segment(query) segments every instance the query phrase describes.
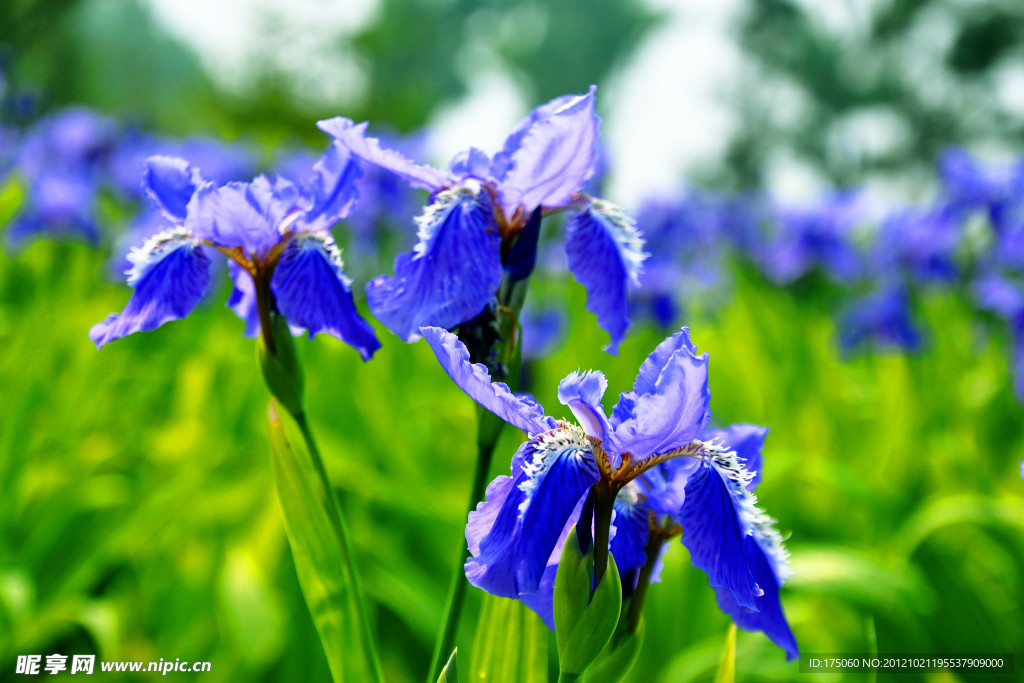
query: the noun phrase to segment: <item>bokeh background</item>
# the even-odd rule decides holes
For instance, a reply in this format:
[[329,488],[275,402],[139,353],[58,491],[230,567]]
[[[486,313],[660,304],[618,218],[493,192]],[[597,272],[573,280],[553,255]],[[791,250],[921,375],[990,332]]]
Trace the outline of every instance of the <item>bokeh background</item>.
[[[174,140],[209,138],[249,154],[248,169],[274,169],[287,153],[327,147],[314,121],[336,115],[371,121],[439,163],[470,144],[493,150],[529,107],[596,82],[605,148],[604,196],[638,212],[654,197],[758,197],[805,206],[854,187],[869,209],[852,242],[870,232],[881,207],[933,206],[950,192],[947,150],[957,145],[994,164],[1012,165],[1024,151],[1024,5],[1014,0],[826,0],[634,1],[296,0],[11,0],[0,4],[0,51],[5,127],[24,132],[70,105],[87,107],[128,131]],[[827,259],[789,278],[707,237],[697,223],[658,242],[692,267],[666,286],[673,304],[641,311],[619,356],[609,356],[581,288],[552,265],[531,287],[542,350],[528,365],[528,387],[555,414],[557,380],[578,367],[603,369],[614,392],[627,390],[645,354],[682,323],[711,358],[712,410],[717,423],[752,422],[770,426],[760,500],[788,536],[795,574],[781,595],[803,652],[1015,653],[1024,668],[1024,409],[1014,383],[1015,329],[981,306],[970,278],[984,258],[967,259],[941,286],[906,282],[918,343],[843,345],[842,307],[862,284],[829,277]],[[222,308],[227,288],[189,318],[96,351],[86,336],[90,325],[123,306],[129,292],[109,276],[134,217],[131,201],[107,188],[95,194],[96,241],[37,238],[0,250],[0,680],[12,680],[17,653],[94,652],[105,660],[209,659],[208,681],[328,681],[329,673],[297,583],[270,477],[264,389],[242,323]],[[444,605],[474,461],[475,407],[450,382],[424,344],[406,345],[378,325],[384,347],[369,364],[329,337],[302,342],[310,414],[352,530],[388,681],[422,680]],[[701,681],[713,678],[728,626],[706,581],[677,543],[646,606],[646,642],[631,681]],[[398,194],[387,226],[336,228],[358,289],[414,241],[415,196]],[[798,671],[763,635],[740,633],[736,663],[740,681],[797,680]],[[34,177],[0,148],[0,232],[8,232],[31,205]],[[999,239],[994,212],[962,220],[975,245]],[[459,653],[469,658],[480,596],[472,590]],[[990,674],[900,674],[900,680],[995,680]],[[1010,178],[999,201],[1024,200],[1024,186]],[[507,432],[500,453],[512,455],[518,436]],[[507,473],[508,458],[496,457],[493,474]],[[820,680],[863,680],[865,676],[820,675]]]

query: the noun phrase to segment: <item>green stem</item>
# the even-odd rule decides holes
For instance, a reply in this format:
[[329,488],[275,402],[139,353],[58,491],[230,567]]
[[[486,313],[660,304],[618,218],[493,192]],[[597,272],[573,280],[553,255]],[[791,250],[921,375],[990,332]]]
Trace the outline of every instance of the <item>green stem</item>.
[[578,680],[579,680],[580,676],[579,674],[575,674],[559,671],[558,683],[573,683]]
[[[427,683],[435,683],[446,660],[454,648],[463,605],[468,584],[465,577],[463,568],[470,554],[464,537],[460,542],[456,571],[452,579],[449,591],[443,627],[436,642]],[[493,455],[502,423],[499,418],[484,410],[480,410],[478,423],[477,458],[466,515],[473,511],[478,503],[483,499]],[[499,423],[496,428],[494,421]]]
[[610,529],[616,492],[604,482],[599,482],[595,484],[594,531],[594,585],[599,584],[607,571],[610,537]]
[[330,480],[318,447],[304,412],[292,415],[299,427],[319,479],[324,489],[328,492],[330,499],[327,509],[331,524],[344,549],[344,562],[343,573],[348,577],[351,589],[358,604],[362,622],[361,626],[365,636],[362,640],[364,644],[364,656],[367,661],[372,662],[376,681],[383,681],[379,662],[365,605],[365,600],[358,571],[352,559],[354,555],[349,534],[334,487]]
[[636,589],[632,597],[626,617],[626,627],[628,633],[635,633],[639,625],[646,593],[649,587],[652,574],[665,541],[652,530],[650,538],[646,547],[646,561],[640,572]]

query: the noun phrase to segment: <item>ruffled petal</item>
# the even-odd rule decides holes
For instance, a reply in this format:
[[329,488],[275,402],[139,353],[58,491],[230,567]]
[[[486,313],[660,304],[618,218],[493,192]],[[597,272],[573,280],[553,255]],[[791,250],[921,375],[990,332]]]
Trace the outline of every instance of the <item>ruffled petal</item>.
[[763,458],[762,450],[769,428],[751,424],[734,424],[723,430],[706,430],[701,438],[706,441],[717,439],[721,440],[725,447],[735,452],[742,462],[744,469],[753,475],[748,486],[749,491],[754,492],[761,480],[761,474]]
[[356,349],[366,362],[380,346],[371,325],[359,315],[352,298],[350,282],[344,273],[339,251],[329,232],[301,232],[291,240],[285,249],[272,277],[271,286],[279,310],[291,324],[305,328],[311,338],[320,332],[326,332]]
[[451,183],[449,176],[442,171],[429,166],[416,164],[396,151],[382,148],[377,138],[366,137],[367,122],[356,125],[352,120],[342,117],[319,121],[317,125],[321,130],[332,136],[355,156],[368,163],[375,165],[400,177],[413,187],[435,192]]
[[594,200],[586,209],[571,216],[566,223],[566,248],[569,269],[587,291],[587,309],[597,316],[599,325],[609,333],[612,342],[604,350],[615,354],[630,324],[629,317],[628,290],[630,285],[637,286],[642,264],[647,255],[643,250],[643,239],[634,221],[615,206],[601,200]]
[[362,175],[362,171],[355,157],[338,142],[334,142],[313,166],[314,175],[312,179],[303,189],[310,207],[295,226],[300,230],[323,231],[330,230],[338,221],[344,219],[352,212],[359,198],[356,182]]
[[607,381],[603,373],[596,371],[589,371],[581,373],[577,371],[569,374],[559,383],[558,394],[559,401],[570,408],[587,435],[607,439],[611,431],[601,400],[607,388]]
[[534,121],[518,140],[518,146],[509,156],[508,166],[500,186],[501,203],[507,215],[511,215],[520,205],[527,212],[539,206],[560,207],[568,205],[575,193],[579,192],[592,173],[596,152],[596,142],[601,120],[594,111],[596,87],[592,86],[587,94],[561,101],[556,109],[545,107],[545,116]]
[[690,552],[692,565],[706,572],[713,587],[727,590],[741,607],[752,610],[757,608],[755,601],[762,593],[747,563],[742,540],[750,531],[750,522],[755,512],[746,505],[749,501],[745,487],[748,481],[732,453],[728,452],[704,461],[686,483],[683,503],[679,515],[683,530],[683,543]]
[[575,428],[562,428],[541,434],[521,446],[513,463],[513,477],[498,477],[488,488],[487,500],[471,513],[467,527],[467,543],[472,556],[466,563],[466,575],[470,583],[495,595],[515,598],[540,591],[542,579],[560,541],[564,543],[565,531],[590,487],[598,478],[596,463],[581,432]]
[[763,595],[754,598],[755,612],[745,608],[739,604],[731,592],[721,587],[715,589],[717,602],[721,610],[730,616],[737,626],[746,630],[763,632],[777,645],[785,651],[787,662],[796,659],[799,655],[798,645],[783,611],[779,597],[780,582],[772,568],[769,557],[754,536],[750,535],[743,539],[743,548],[746,561],[757,583],[763,590]]
[[416,341],[420,326],[451,328],[476,316],[497,291],[503,274],[500,251],[500,238],[493,222],[493,215],[484,195],[477,195],[458,187],[440,194],[419,219],[419,241],[413,252],[399,255],[395,261],[395,276],[377,278],[367,285],[368,302],[373,315],[404,341]]
[[233,182],[222,186],[205,185],[197,189],[188,206],[185,227],[198,239],[208,240],[219,246],[243,248],[247,254],[262,258],[272,246],[281,240],[281,232],[301,216],[300,195],[297,187],[286,179],[276,178],[272,181],[263,175],[248,183]]
[[485,365],[470,363],[469,351],[456,335],[443,329],[434,327],[423,327],[420,332],[430,345],[442,366],[457,386],[478,403],[502,419],[532,436],[556,428],[557,424],[553,418],[544,415],[543,408],[530,396],[513,394],[506,384],[492,381]]
[[178,225],[184,224],[189,201],[202,181],[198,171],[189,165],[187,161],[176,157],[154,156],[147,159],[145,163],[142,184],[146,193],[167,219]]
[[600,476],[594,456],[582,431],[574,427],[567,427],[540,434],[529,441],[523,469],[528,478],[519,485],[527,497],[520,505],[522,516],[522,534],[519,546],[516,578],[520,593],[528,593],[536,591],[549,558],[566,522],[577,505]]
[[634,391],[622,394],[613,411],[611,423],[614,427],[614,442],[621,452],[631,452],[637,459],[668,451],[691,442],[701,434],[709,418],[708,358],[706,353],[696,356],[685,327],[681,332],[664,341],[645,361],[634,385]]
[[166,322],[186,317],[202,299],[210,284],[209,261],[199,244],[181,229],[174,229],[162,233],[152,238],[140,249],[133,250],[129,257],[133,264],[128,282],[135,290],[121,314],[113,314],[90,329],[89,337],[99,348],[112,341],[136,332],[153,330]]

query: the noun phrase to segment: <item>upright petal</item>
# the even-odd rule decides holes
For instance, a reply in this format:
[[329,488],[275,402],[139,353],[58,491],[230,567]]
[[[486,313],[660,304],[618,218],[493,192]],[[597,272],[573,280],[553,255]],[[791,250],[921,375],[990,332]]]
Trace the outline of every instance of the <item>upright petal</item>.
[[334,142],[313,166],[314,174],[311,181],[303,188],[310,206],[297,224],[297,229],[314,231],[318,230],[327,231],[351,213],[359,198],[356,182],[363,174],[355,157],[338,142]]
[[442,192],[419,219],[419,241],[413,253],[400,254],[395,261],[395,276],[377,278],[367,285],[368,302],[373,315],[404,341],[416,341],[421,326],[453,327],[472,318],[480,312],[497,290],[503,274],[500,251],[500,240],[487,197],[462,187]]
[[396,151],[382,148],[377,138],[366,137],[367,122],[356,125],[352,120],[342,117],[319,121],[317,125],[321,130],[332,136],[355,156],[368,163],[375,165],[400,177],[413,187],[435,192],[450,184],[451,180],[447,174],[430,166],[416,164]]
[[596,152],[596,142],[601,120],[594,111],[596,87],[592,86],[588,93],[561,102],[557,109],[544,112],[548,115],[533,122],[519,140],[518,146],[509,158],[509,166],[500,185],[501,203],[507,215],[511,215],[519,205],[529,212],[539,206],[560,207],[568,205],[575,193],[579,192],[592,173]]
[[761,480],[762,458],[762,450],[769,428],[751,424],[734,424],[723,430],[706,430],[701,438],[706,441],[717,439],[721,440],[725,447],[735,452],[740,459],[744,469],[753,474],[747,488],[753,493]]
[[763,594],[754,598],[755,611],[745,608],[738,603],[731,592],[721,587],[715,589],[717,602],[721,610],[730,616],[737,625],[746,630],[763,632],[777,645],[785,651],[787,660],[791,661],[799,656],[798,645],[783,611],[779,597],[780,582],[771,564],[769,556],[753,534],[743,539],[743,551],[748,565],[756,582],[763,590]]
[[189,165],[187,161],[176,157],[154,156],[147,159],[145,163],[142,184],[146,193],[165,216],[175,224],[180,225],[185,221],[188,203],[202,181],[198,171]]
[[577,371],[569,374],[559,383],[558,394],[559,401],[570,408],[588,436],[606,439],[611,431],[601,401],[607,387],[607,380],[600,371],[589,371],[581,373]]
[[614,427],[614,441],[621,452],[630,452],[637,458],[668,451],[691,442],[701,434],[709,418],[708,358],[706,353],[696,356],[686,328],[661,344],[642,366],[632,392],[622,394],[613,411],[611,422]]
[[502,419],[532,436],[556,428],[557,424],[553,418],[545,416],[542,407],[529,396],[513,394],[505,383],[492,382],[485,365],[470,363],[468,349],[455,335],[443,329],[434,327],[423,327],[420,331],[433,350],[443,368],[459,388],[481,405]]
[[300,233],[291,240],[285,249],[272,277],[271,286],[278,308],[290,323],[306,329],[311,337],[321,332],[326,332],[355,348],[366,362],[380,346],[371,326],[359,314],[353,301],[348,279],[344,273],[340,253],[329,233],[318,231]]
[[151,239],[140,249],[133,250],[129,257],[133,264],[129,277],[129,283],[135,290],[121,314],[113,314],[91,328],[89,335],[98,348],[112,341],[136,332],[153,330],[166,322],[187,316],[201,300],[210,284],[209,262],[200,245],[181,229],[173,229],[159,234]]
[[707,572],[712,587],[726,589],[740,606],[747,609],[757,609],[755,599],[763,594],[751,572],[744,550],[743,542],[757,513],[746,487],[750,480],[731,452],[724,452],[706,459],[686,483],[683,503],[678,517],[683,527],[683,543],[690,552],[692,565]]
[[639,285],[638,279],[642,264],[647,255],[643,250],[643,240],[633,220],[612,204],[601,200],[593,200],[586,209],[571,216],[566,222],[566,248],[569,269],[580,283],[587,289],[587,309],[597,316],[599,325],[609,333],[612,342],[604,350],[615,353],[629,326],[628,288]]
[[241,247],[250,255],[264,256],[272,246],[281,240],[281,231],[302,214],[298,188],[288,181],[280,178],[272,180],[260,175],[251,183],[232,182],[219,187],[208,185],[200,187],[189,202],[185,226],[197,239],[204,239],[228,248]]

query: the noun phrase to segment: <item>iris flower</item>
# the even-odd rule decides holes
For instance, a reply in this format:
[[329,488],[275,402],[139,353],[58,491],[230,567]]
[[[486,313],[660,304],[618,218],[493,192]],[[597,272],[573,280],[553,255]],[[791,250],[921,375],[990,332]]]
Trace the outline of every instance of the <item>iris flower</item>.
[[259,176],[250,183],[231,182],[220,186],[204,181],[199,172],[182,159],[155,156],[147,162],[144,183],[147,192],[171,224],[129,255],[132,265],[127,281],[135,289],[124,310],[93,326],[89,335],[98,347],[135,332],[152,330],[165,323],[189,315],[211,285],[210,264],[219,255],[227,256],[235,288],[227,304],[247,323],[246,333],[252,337],[262,329],[272,351],[270,315],[274,310],[284,316],[294,332],[307,331],[311,337],[323,331],[351,345],[367,361],[380,345],[371,327],[356,311],[338,248],[328,230],[352,211],[358,197],[354,184],[360,173],[356,161],[335,144],[316,162],[311,179],[300,185],[280,177]]
[[[719,432],[705,431],[710,415],[706,354],[697,355],[686,328],[662,342],[642,365],[632,390],[621,394],[609,418],[601,402],[608,384],[601,372],[573,372],[559,384],[559,400],[571,410],[580,424],[553,419],[530,397],[512,394],[505,384],[491,382],[485,366],[470,363],[468,351],[456,336],[442,329],[425,327],[421,331],[454,383],[484,407],[530,436],[512,459],[511,476],[500,476],[489,485],[485,500],[470,514],[465,535],[472,556],[464,567],[470,583],[495,595],[523,600],[552,626],[551,593],[562,546],[571,527],[580,521],[591,489],[612,492],[614,512],[609,545],[622,576],[629,576],[647,562],[646,548],[653,532],[668,538],[682,533],[693,564],[706,572],[722,609],[742,628],[763,631],[793,659],[798,648],[781,609],[777,592],[788,574],[788,557],[772,519],[757,508],[755,493],[764,429],[746,425]],[[595,523],[594,536],[596,543],[601,529]]]
[[[521,279],[532,268],[537,236],[535,218],[565,209],[571,212],[566,225],[568,267],[588,291],[588,309],[596,314],[600,325],[611,335],[610,351],[615,351],[629,326],[627,296],[629,285],[635,285],[644,255],[642,239],[633,221],[609,202],[579,194],[594,172],[600,119],[595,112],[595,88],[586,94],[561,96],[539,107],[522,120],[493,157],[474,147],[455,156],[447,171],[412,162],[397,151],[383,148],[378,139],[366,136],[366,126],[341,117],[322,121],[317,125],[358,158],[394,174],[413,187],[431,192],[431,201],[418,219],[418,242],[413,251],[397,256],[394,276],[376,278],[366,288],[372,314],[406,342],[418,340],[420,326],[452,328],[477,316],[495,295],[506,272]],[[533,244],[533,248],[516,250],[517,242]]]

